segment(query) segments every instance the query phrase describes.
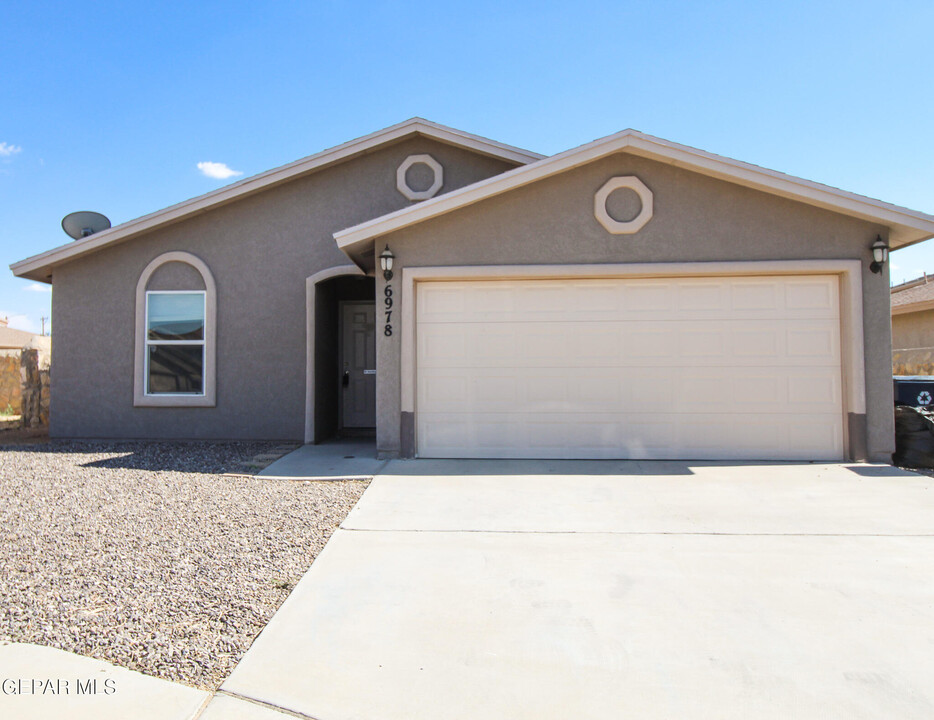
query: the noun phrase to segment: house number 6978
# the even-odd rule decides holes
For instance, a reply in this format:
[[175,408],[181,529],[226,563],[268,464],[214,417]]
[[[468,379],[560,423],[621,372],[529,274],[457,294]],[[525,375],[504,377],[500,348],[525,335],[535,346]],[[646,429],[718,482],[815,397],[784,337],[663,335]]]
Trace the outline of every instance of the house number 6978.
[[384,331],[384,336],[392,336],[393,332],[391,321],[391,317],[393,304],[393,293],[391,285],[387,284],[384,289],[385,322]]

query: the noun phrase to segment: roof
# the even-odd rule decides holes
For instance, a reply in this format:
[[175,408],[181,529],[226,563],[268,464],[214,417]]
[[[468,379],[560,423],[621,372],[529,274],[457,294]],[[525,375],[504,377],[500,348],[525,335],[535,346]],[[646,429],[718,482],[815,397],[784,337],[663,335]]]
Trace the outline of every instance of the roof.
[[421,135],[444,143],[469,149],[482,154],[520,164],[536,161],[544,156],[464,132],[419,118],[414,118],[269,171],[243,179],[201,196],[177,204],[12,264],[10,268],[15,275],[43,282],[51,282],[54,265],[88,254],[252,194],[325,168],[381,146],[396,142],[413,135]]
[[929,282],[926,276],[921,280],[910,283],[908,287],[893,287],[891,293],[891,306],[893,315],[934,309],[934,282]]
[[618,152],[623,152],[684,167],[692,171],[819,207],[884,225],[890,228],[889,242],[892,250],[934,237],[934,216],[884,202],[654,137],[632,129],[618,133],[493,177],[381,217],[335,233],[335,239],[344,252],[357,254],[368,249],[370,242],[380,236],[473,204],[493,196],[566,171]]
[[32,333],[3,326],[0,326],[0,349],[17,349],[22,348],[30,342],[36,336]]

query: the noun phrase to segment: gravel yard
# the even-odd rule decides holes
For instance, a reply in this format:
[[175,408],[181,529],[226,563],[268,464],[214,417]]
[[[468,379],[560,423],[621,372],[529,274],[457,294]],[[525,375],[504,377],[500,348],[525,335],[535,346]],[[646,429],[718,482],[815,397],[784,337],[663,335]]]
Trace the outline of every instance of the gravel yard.
[[364,491],[366,482],[289,482],[225,476],[220,473],[242,471],[237,463],[275,448],[272,443],[204,443],[58,442],[0,448],[0,640],[36,643],[106,660],[141,672],[204,689],[215,689],[238,661]]

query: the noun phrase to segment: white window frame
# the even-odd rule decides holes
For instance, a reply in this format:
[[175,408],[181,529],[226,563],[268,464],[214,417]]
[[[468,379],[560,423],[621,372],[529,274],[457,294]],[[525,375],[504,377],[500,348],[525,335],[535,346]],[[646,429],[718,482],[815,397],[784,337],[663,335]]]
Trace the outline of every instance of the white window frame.
[[[204,371],[205,361],[206,331],[206,290],[147,290],[145,294],[145,343],[144,368],[146,383],[144,393],[146,397],[203,397],[205,393]],[[202,350],[202,390],[198,393],[154,393],[150,391],[150,348],[154,346],[172,346],[170,345],[187,346],[200,346]],[[154,295],[200,295],[202,300],[202,340],[152,340],[149,336],[149,321],[150,297]]]
[[[134,365],[134,394],[133,403],[135,407],[216,407],[216,286],[210,270],[202,260],[193,254],[182,251],[173,251],[162,254],[151,261],[139,276],[136,291],[136,331]],[[202,372],[202,393],[163,393],[149,394],[148,389],[148,357],[150,344],[194,344],[198,341],[148,341],[148,296],[149,292],[160,293],[204,293],[203,367]],[[204,288],[193,288],[189,290],[148,290],[149,280],[159,267],[167,262],[179,262],[189,265],[200,273]]]

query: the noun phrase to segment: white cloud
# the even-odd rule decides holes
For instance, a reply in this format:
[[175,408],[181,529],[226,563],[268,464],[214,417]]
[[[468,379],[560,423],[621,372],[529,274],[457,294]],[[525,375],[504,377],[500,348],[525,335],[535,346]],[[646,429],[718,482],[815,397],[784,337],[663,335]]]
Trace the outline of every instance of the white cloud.
[[28,316],[23,314],[15,314],[0,310],[0,318],[8,318],[9,323],[9,327],[37,334],[41,331],[38,323]]
[[234,176],[238,176],[243,174],[242,172],[233,170],[223,163],[218,163],[207,161],[197,163],[197,167],[205,176],[217,179],[226,179]]
[[0,142],[0,157],[9,157],[22,151],[21,146],[5,143],[7,142]]
[[40,283],[33,283],[23,288],[25,291],[36,292],[51,292],[52,288],[51,286],[46,284]]

